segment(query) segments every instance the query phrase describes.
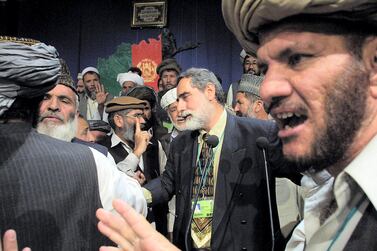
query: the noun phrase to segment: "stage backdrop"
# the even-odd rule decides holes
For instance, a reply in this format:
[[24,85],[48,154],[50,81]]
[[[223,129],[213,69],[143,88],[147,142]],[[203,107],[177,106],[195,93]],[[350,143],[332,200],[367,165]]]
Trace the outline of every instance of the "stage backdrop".
[[[144,40],[151,38],[157,39],[162,29],[134,29],[130,28],[131,20],[131,0],[99,0],[95,1],[85,0],[9,0],[0,2],[0,33],[4,35],[10,35],[34,38],[55,46],[67,62],[74,77],[86,66],[94,66],[103,64],[107,60],[112,60],[114,55],[121,53],[122,65],[130,65],[132,61],[128,54],[131,50],[131,44],[137,44]],[[201,42],[201,46],[197,49],[180,53],[175,57],[184,70],[190,67],[201,67],[208,68],[222,78],[224,88],[227,89],[231,81],[238,80],[242,72],[239,58],[240,46],[234,37],[225,26],[221,12],[221,0],[168,0],[168,27],[175,36],[178,46],[183,45],[186,41]],[[122,71],[125,67],[114,68],[105,70],[109,72],[114,72]],[[120,87],[115,84],[114,91]],[[116,79],[115,75],[109,79]]]

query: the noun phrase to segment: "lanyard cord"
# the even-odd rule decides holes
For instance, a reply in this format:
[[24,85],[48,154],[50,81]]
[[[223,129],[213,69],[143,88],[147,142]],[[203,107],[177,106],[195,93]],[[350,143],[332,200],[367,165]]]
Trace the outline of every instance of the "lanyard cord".
[[358,209],[361,205],[366,199],[366,196],[365,193],[355,206],[351,210],[347,215],[345,219],[340,227],[337,231],[334,238],[333,239],[327,251],[330,251],[338,238],[339,238],[341,234],[344,230],[349,222],[357,211]]

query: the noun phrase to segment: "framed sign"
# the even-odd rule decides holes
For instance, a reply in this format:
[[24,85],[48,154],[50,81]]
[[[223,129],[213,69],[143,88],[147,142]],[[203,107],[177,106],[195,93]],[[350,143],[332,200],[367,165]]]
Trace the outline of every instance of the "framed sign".
[[148,27],[156,27],[161,28],[166,26],[167,20],[167,0],[157,1],[135,0],[132,4],[133,13],[132,16],[131,27],[137,28]]

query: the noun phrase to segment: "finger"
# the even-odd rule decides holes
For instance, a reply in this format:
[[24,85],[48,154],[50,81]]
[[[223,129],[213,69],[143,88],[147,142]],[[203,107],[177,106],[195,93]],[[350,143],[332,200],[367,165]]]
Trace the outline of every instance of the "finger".
[[[105,232],[106,230],[106,233],[102,232],[111,239],[118,244],[122,245],[122,247],[124,247],[123,242],[126,241],[132,243],[134,243],[137,239],[137,237],[133,231],[129,228],[127,223],[119,216],[106,211],[107,210],[99,209],[96,214],[98,219],[102,222],[98,226],[101,232],[100,225]],[[107,235],[110,234],[111,236]]]
[[105,92],[104,89],[105,91],[104,86],[103,84],[99,84],[100,90],[100,91],[104,93]]
[[123,249],[121,250],[133,250],[133,246],[132,243],[119,233],[110,227],[105,224],[101,221],[98,224],[98,228],[100,232],[118,245]]
[[141,239],[146,238],[151,235],[154,231],[154,230],[150,224],[143,216],[139,214],[130,206],[126,203],[121,200],[117,199],[113,200],[113,205],[116,210],[123,218],[129,225],[133,230],[136,235]]
[[100,92],[100,84],[96,82],[95,83],[95,90],[97,93]]
[[10,229],[5,232],[3,241],[4,247],[4,251],[18,251],[18,247],[16,233],[14,230]]
[[140,133],[141,132],[140,123],[139,119],[138,118],[134,119],[136,120],[135,125],[135,133]]
[[99,251],[115,251],[126,250],[124,249],[115,247],[109,246],[104,246],[100,247]]

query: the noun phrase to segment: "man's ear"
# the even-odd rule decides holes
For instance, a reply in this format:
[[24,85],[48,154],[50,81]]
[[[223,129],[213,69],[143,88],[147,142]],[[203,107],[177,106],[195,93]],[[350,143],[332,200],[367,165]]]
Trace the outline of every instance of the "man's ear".
[[260,109],[264,109],[263,106],[263,101],[259,100],[256,100],[255,103],[255,109],[254,107],[255,113],[258,113],[262,110]]
[[209,101],[211,101],[215,99],[216,99],[216,89],[214,84],[210,83],[208,83],[204,90],[207,97]]
[[369,79],[370,85],[369,87],[371,96],[377,99],[377,36],[373,36],[366,39],[366,40],[363,47],[363,55],[364,63],[366,67],[366,69],[369,73]]
[[118,114],[115,114],[114,117],[114,122],[116,126],[116,127],[120,128],[123,127],[123,117]]

